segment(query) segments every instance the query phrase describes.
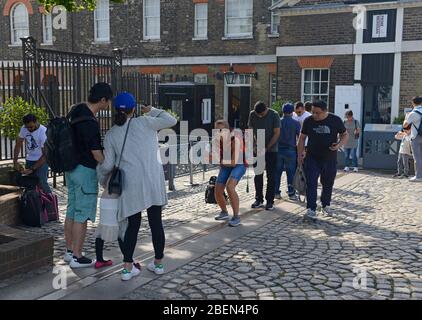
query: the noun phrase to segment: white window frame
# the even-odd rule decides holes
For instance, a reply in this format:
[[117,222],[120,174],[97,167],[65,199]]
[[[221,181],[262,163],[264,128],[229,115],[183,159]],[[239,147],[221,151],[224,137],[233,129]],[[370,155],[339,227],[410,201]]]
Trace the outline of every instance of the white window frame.
[[[271,106],[275,101],[276,103],[277,97],[277,79],[276,74],[272,73],[270,73],[270,102]],[[275,81],[275,85],[274,87],[274,83]]]
[[[143,3],[143,39],[146,40],[158,40],[160,39],[161,29],[160,22],[161,24],[161,17],[160,19],[161,13],[161,7],[160,0],[144,0]],[[158,16],[146,16],[146,5],[147,1],[154,1],[155,4],[158,4],[159,10],[158,9],[159,13]],[[158,19],[158,35],[148,35],[147,32],[147,23],[148,19]]]
[[[184,119],[183,118],[183,99],[174,99],[176,100],[171,100],[171,108],[172,112],[173,112],[178,115],[180,120]],[[177,105],[174,103],[173,102],[180,102],[180,104],[178,103]],[[180,107],[180,108],[178,111],[177,108]]]
[[[330,69],[328,68],[306,68],[302,69],[301,90],[301,100],[303,101],[307,101],[310,99],[305,99],[305,96],[310,96],[312,102],[313,98],[314,97],[326,96],[327,106],[328,108],[329,102],[330,80]],[[305,90],[305,71],[312,71],[311,77],[311,81],[306,81],[306,82],[311,83],[311,92],[313,87],[313,83],[318,82],[319,82],[319,92],[321,92],[321,83],[326,82],[327,82],[327,92],[326,94],[316,93],[311,93],[307,94],[303,91]],[[327,81],[321,81],[321,71],[322,71],[327,69],[328,73]],[[320,80],[318,81],[314,81],[313,78],[313,74],[316,70],[320,72]]]
[[[53,44],[53,32],[52,21],[52,17],[51,13],[47,14],[42,14],[42,22],[43,40],[43,44]],[[48,35],[52,36],[50,37],[52,38],[48,38]]]
[[[97,0],[97,6],[95,10],[94,11],[94,38],[95,42],[109,42],[110,40],[110,7],[109,0]],[[99,26],[100,22],[106,22],[106,29],[107,36],[105,37],[98,37]],[[105,10],[103,11],[107,13],[103,19],[98,18],[98,14],[99,10]]]
[[[196,3],[195,6],[195,14],[194,31],[194,35],[195,39],[207,39],[208,33],[208,3]],[[206,21],[205,34],[198,34],[198,22],[201,21]],[[206,14],[206,18],[198,18],[198,8],[203,8],[201,7],[205,7]]]
[[[240,4],[240,1],[246,1],[244,0],[225,0],[225,37],[228,38],[233,38],[252,37],[253,35],[253,0],[249,0],[252,7],[252,12],[251,16],[235,17],[229,18],[228,15],[228,1],[238,1],[238,4]],[[229,33],[228,27],[228,23],[229,19],[250,19],[251,21],[251,31],[246,33]]]
[[211,124],[212,121],[211,116],[212,114],[211,99],[209,98],[205,99],[202,99],[201,108],[202,120],[202,124]]
[[22,44],[20,38],[16,39],[15,38],[15,31],[19,29],[14,28],[14,11],[15,11],[17,7],[22,6],[24,9],[26,13],[25,21],[26,25],[26,28],[21,28],[18,30],[26,30],[26,35],[24,36],[29,36],[29,15],[28,11],[26,7],[23,3],[19,2],[12,7],[10,17],[11,38],[11,44],[14,45],[18,45]]
[[[280,23],[280,17],[276,12],[272,11],[271,14],[271,34],[274,35],[279,35],[279,28],[278,30]],[[280,1],[278,0],[272,0],[272,5]]]
[[206,84],[208,83],[208,74],[204,73],[196,73],[198,74],[194,74],[194,81],[195,83]]

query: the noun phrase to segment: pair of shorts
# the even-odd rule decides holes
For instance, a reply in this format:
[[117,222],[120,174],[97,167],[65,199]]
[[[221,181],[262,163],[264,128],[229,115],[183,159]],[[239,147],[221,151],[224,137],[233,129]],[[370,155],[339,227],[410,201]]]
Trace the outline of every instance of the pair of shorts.
[[226,184],[229,178],[233,179],[239,182],[244,175],[246,171],[246,169],[245,165],[241,164],[240,164],[233,167],[220,166],[220,170],[217,179],[216,183],[219,184]]
[[96,170],[80,165],[78,165],[73,171],[67,172],[65,174],[68,191],[68,201],[66,218],[73,220],[79,223],[84,223],[88,220],[95,223],[97,209],[98,191],[98,182]]

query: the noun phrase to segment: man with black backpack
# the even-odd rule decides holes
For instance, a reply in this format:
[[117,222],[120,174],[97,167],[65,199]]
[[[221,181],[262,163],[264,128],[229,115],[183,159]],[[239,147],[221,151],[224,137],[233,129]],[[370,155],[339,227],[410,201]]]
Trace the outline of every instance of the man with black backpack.
[[98,183],[96,170],[97,164],[103,162],[104,159],[101,142],[100,126],[95,116],[99,111],[109,109],[113,95],[110,85],[106,83],[97,83],[91,88],[87,103],[81,103],[73,107],[68,116],[73,132],[73,142],[77,156],[77,165],[74,169],[65,172],[68,190],[68,201],[66,218],[65,223],[65,237],[67,249],[64,260],[70,263],[70,268],[78,268],[93,266],[93,261],[82,255],[82,248],[84,243],[87,227],[87,221],[95,222],[97,206],[98,190]]
[[422,96],[417,96],[412,99],[413,110],[407,115],[405,120],[403,124],[403,129],[411,129],[411,142],[413,154],[415,165],[415,176],[408,181],[415,182],[422,182],[422,120]]

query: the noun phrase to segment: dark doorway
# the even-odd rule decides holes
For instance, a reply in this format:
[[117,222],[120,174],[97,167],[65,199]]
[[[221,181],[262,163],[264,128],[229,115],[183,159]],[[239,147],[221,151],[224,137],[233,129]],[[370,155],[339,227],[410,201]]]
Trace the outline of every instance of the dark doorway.
[[228,119],[229,125],[233,128],[247,129],[247,126],[250,109],[250,87],[228,87]]
[[372,85],[368,85],[364,87],[364,123],[383,124],[390,124],[391,122],[392,93],[392,86]]
[[363,123],[386,124],[391,124],[392,92],[393,80],[394,58],[394,54],[370,54],[368,55],[363,55],[362,66],[363,105]]

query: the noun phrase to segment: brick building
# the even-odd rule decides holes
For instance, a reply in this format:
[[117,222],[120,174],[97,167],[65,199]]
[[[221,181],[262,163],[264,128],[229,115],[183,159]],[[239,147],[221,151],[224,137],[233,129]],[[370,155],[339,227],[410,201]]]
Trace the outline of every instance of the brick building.
[[[40,46],[57,50],[103,54],[109,54],[113,48],[123,48],[124,68],[161,76],[162,81],[188,80],[215,85],[216,118],[227,118],[234,126],[245,126],[247,114],[255,101],[259,99],[269,104],[278,96],[283,100],[310,100],[314,98],[326,99],[332,111],[338,105],[358,106],[365,122],[390,122],[406,107],[411,96],[422,93],[421,71],[422,67],[422,27],[419,20],[422,9],[422,0],[363,0],[359,1],[327,0],[128,0],[122,5],[103,0],[99,0],[95,12],[66,13],[65,18],[59,9],[48,16],[35,0],[1,0],[2,10],[0,25],[0,52],[3,61],[21,60],[20,37],[30,35],[37,39]],[[257,74],[257,79],[239,76],[234,85],[228,85],[220,74],[231,66],[240,74]],[[354,28],[355,20],[365,20],[368,29]]]
[[321,0],[287,0],[276,3],[272,8],[280,17],[280,39],[276,50],[278,70],[278,94],[284,99],[298,98],[310,101],[313,97],[322,98],[328,101],[330,109],[342,114],[347,107],[354,110],[364,123],[391,123],[405,107],[409,107],[411,96],[422,95],[422,26],[420,22],[422,11],[422,1],[404,0],[393,1],[379,0],[359,0],[355,1]]
[[[21,56],[21,49],[16,38],[29,34],[39,41],[41,47],[68,51],[107,54],[114,48],[122,48],[125,68],[160,75],[162,81],[188,80],[215,85],[216,105],[216,118],[229,117],[233,125],[246,125],[245,117],[254,101],[260,99],[268,103],[275,99],[276,65],[275,49],[279,39],[276,20],[268,9],[276,0],[179,0],[175,1],[153,0],[129,0],[122,4],[117,4],[104,0],[99,0],[97,9],[93,12],[67,13],[66,29],[51,28],[52,22],[59,13],[53,13],[52,17],[44,14],[43,10],[36,1],[21,0],[2,1],[3,13],[0,23],[0,53],[4,60],[19,60]],[[258,78],[239,77],[235,84],[228,86],[219,73],[229,70],[231,64],[237,73],[257,73]],[[18,17],[14,27],[14,15]]]

